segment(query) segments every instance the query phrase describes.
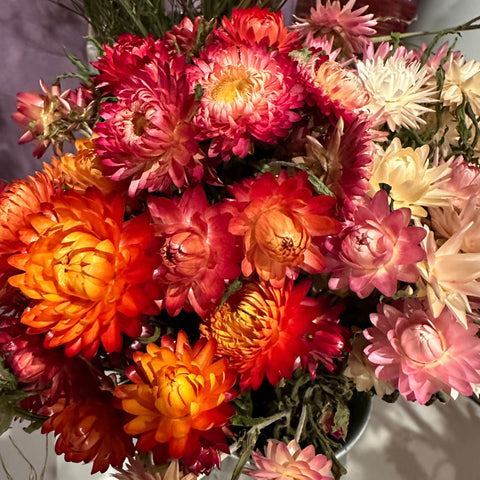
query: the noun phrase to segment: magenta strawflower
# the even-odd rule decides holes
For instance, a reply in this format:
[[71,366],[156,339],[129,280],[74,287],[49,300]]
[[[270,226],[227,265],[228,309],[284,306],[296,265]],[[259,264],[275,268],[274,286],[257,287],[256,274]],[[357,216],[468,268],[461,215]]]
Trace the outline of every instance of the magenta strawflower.
[[96,124],[93,132],[99,137],[95,139],[97,153],[105,166],[105,174],[114,180],[130,179],[129,196],[135,196],[140,190],[157,191],[166,191],[172,184],[179,188],[200,181],[204,173],[199,146],[195,138],[197,130],[192,120],[198,105],[189,89],[184,69],[185,65],[183,57],[176,57],[176,59],[162,64],[150,71],[136,72],[136,76],[131,76],[125,81],[116,103],[104,103],[100,113],[104,121]]
[[374,326],[365,330],[364,334],[371,344],[364,349],[369,361],[375,365],[375,374],[381,380],[391,382],[407,400],[415,400],[424,405],[434,393],[441,391],[451,394],[458,392],[467,396],[473,394],[473,384],[480,384],[480,340],[477,336],[478,327],[470,322],[466,328],[458,322],[452,313],[446,307],[436,319],[426,304],[416,299],[407,299],[394,305],[379,304],[377,313],[369,315]]
[[427,233],[422,227],[409,226],[411,211],[407,208],[398,209],[391,212],[389,206],[387,193],[381,189],[366,206],[360,206],[355,213],[353,221],[347,222],[344,230],[341,234],[341,243],[338,254],[340,263],[333,272],[329,282],[330,288],[339,289],[348,286],[361,298],[367,297],[376,288],[385,295],[393,296],[397,290],[397,281],[416,282],[419,277],[419,273],[416,264],[425,258],[425,251],[418,245]]
[[265,449],[265,456],[258,451],[252,452],[252,457],[255,463],[255,467],[246,469],[245,472],[256,480],[288,480],[292,479],[311,480],[334,480],[331,473],[332,461],[327,459],[326,455],[320,454],[316,455],[312,444],[303,449],[300,446],[294,439],[287,444],[280,442],[270,440]]
[[277,144],[279,140],[287,136],[294,122],[300,120],[300,115],[294,110],[303,105],[304,89],[296,80],[298,75],[294,61],[287,56],[260,46],[233,46],[220,50],[215,45],[208,49],[202,57],[194,60],[195,64],[190,70],[189,76],[190,84],[194,86],[200,84],[203,90],[203,94],[195,121],[199,129],[197,138],[201,140],[211,140],[209,156],[221,155],[224,160],[228,160],[233,155],[244,157],[253,152],[255,141]]

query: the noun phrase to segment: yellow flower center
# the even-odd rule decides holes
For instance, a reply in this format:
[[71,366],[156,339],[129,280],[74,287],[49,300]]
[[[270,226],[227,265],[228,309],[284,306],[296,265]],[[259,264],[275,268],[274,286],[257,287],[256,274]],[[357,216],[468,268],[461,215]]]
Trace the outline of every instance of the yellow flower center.
[[245,99],[251,95],[254,84],[245,72],[243,75],[239,76],[230,75],[222,79],[211,91],[211,97],[216,101],[224,101],[230,103],[238,98]]

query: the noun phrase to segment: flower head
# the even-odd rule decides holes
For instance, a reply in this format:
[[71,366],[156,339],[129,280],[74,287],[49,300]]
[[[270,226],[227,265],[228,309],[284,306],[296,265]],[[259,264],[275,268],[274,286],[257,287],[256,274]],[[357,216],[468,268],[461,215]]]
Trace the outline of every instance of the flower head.
[[373,114],[381,115],[379,120],[387,123],[389,129],[393,131],[400,126],[415,130],[426,123],[421,115],[432,111],[427,105],[435,102],[436,89],[428,85],[429,73],[426,66],[422,67],[418,61],[410,61],[400,56],[390,57],[385,60],[378,56],[371,59],[367,58],[357,64],[358,73],[369,95],[369,101],[366,107]]
[[168,466],[164,472],[158,471],[158,467],[152,463],[150,459],[150,464],[145,462],[139,456],[129,459],[126,465],[116,469],[118,473],[114,473],[113,477],[118,480],[196,480],[196,475],[192,473],[183,474],[179,468],[179,463],[177,459],[174,459],[169,462]]
[[333,272],[329,282],[330,288],[337,289],[348,285],[361,298],[367,297],[376,288],[384,294],[392,297],[397,290],[397,281],[416,282],[419,276],[416,264],[425,258],[425,251],[418,245],[427,233],[422,227],[409,226],[411,213],[408,209],[404,208],[390,212],[387,193],[382,190],[377,193],[368,205],[359,207],[356,212],[353,220],[344,230],[341,235],[342,240],[339,255],[341,265]]
[[114,408],[111,394],[104,400],[99,400],[82,403],[73,402],[60,409],[46,421],[42,428],[42,433],[54,432],[57,437],[55,448],[56,454],[65,454],[65,460],[78,463],[83,462],[87,463],[93,461],[91,473],[104,472],[111,466],[120,467],[128,456],[133,455],[133,443],[131,437],[124,432],[122,427],[127,417],[125,413]]
[[435,318],[422,302],[416,299],[407,299],[395,306],[379,304],[377,313],[370,316],[374,327],[369,328],[364,332],[366,337],[372,343],[365,348],[368,358],[375,366],[375,374],[382,380],[391,382],[407,400],[416,400],[424,405],[435,392],[443,391],[449,394],[455,391],[467,396],[472,394],[472,384],[480,383],[480,339],[476,336],[478,328],[470,323],[467,328],[458,323],[449,310],[445,309]]
[[22,316],[22,323],[29,325],[29,333],[46,333],[45,346],[50,348],[65,345],[67,355],[72,356],[81,353],[88,358],[96,354],[101,342],[108,352],[118,351],[122,345],[121,331],[133,337],[140,333],[139,313],[152,311],[151,299],[145,285],[149,282],[153,272],[153,265],[145,252],[154,237],[147,217],[142,215],[123,223],[124,201],[120,195],[105,197],[96,190],[89,190],[84,196],[72,190],[52,199],[49,211],[32,215],[28,220],[37,237],[29,243],[26,251],[9,257],[9,263],[23,272],[9,279],[10,283],[32,299],[31,305]]
[[225,426],[235,411],[227,402],[235,396],[231,389],[236,381],[236,376],[225,358],[213,362],[216,351],[215,341],[199,340],[192,349],[184,332],[179,332],[176,343],[168,336],[163,336],[161,347],[150,342],[145,353],[140,352],[134,353],[134,359],[137,364],[136,370],[130,372],[130,378],[135,383],[119,385],[114,394],[121,400],[122,408],[135,417],[125,425],[125,431],[131,435],[139,435],[137,449],[141,452],[147,452],[160,444],[168,444],[169,454],[174,458],[180,458],[196,451],[201,437],[211,429]]
[[293,110],[303,105],[304,89],[297,81],[297,73],[295,63],[287,56],[260,46],[248,46],[239,45],[219,50],[215,47],[208,49],[202,58],[194,59],[195,64],[190,70],[189,77],[191,85],[200,85],[204,91],[195,121],[199,128],[198,139],[211,141],[208,154],[213,157],[220,155],[227,161],[232,154],[243,157],[252,152],[255,141],[277,144],[280,138],[286,137],[294,122],[300,120],[300,115]]
[[297,34],[291,31],[285,26],[282,11],[273,12],[265,8],[262,9],[256,5],[253,8],[245,9],[234,8],[230,20],[225,16],[222,20],[222,25],[224,32],[220,31],[217,32],[226,42],[234,45],[243,44],[248,46],[252,46],[256,44],[265,46],[270,49],[276,49],[281,52],[289,52],[295,48],[299,38]]
[[397,136],[390,144],[385,152],[380,152],[374,157],[373,168],[370,180],[370,184],[374,192],[379,191],[382,183],[391,186],[389,193],[394,202],[394,208],[408,207],[415,216],[425,217],[428,213],[424,207],[449,205],[454,195],[445,188],[451,168],[448,163],[430,167],[428,158],[429,150],[428,144],[414,149],[410,147],[402,148],[400,140]]
[[53,145],[56,154],[61,154],[63,149],[63,142],[73,143],[75,139],[74,132],[81,127],[82,123],[93,124],[94,103],[91,92],[81,87],[76,91],[66,90],[62,92],[60,85],[54,85],[49,89],[44,82],[40,81],[42,93],[34,92],[22,92],[17,95],[17,112],[11,116],[22,128],[26,130],[19,140],[20,145],[34,140],[36,144],[33,154],[37,159],[41,157],[49,146]]
[[334,37],[334,41],[337,47],[341,47],[346,56],[350,57],[355,53],[361,53],[368,41],[368,37],[375,35],[376,31],[373,27],[377,24],[373,18],[373,14],[363,14],[369,8],[366,6],[353,10],[355,4],[355,0],[350,0],[342,6],[342,2],[335,0],[329,0],[324,4],[321,0],[317,0],[316,4],[316,8],[311,7],[310,18],[300,18],[298,22],[294,25],[294,29],[304,36],[310,35],[315,36]]
[[319,237],[337,233],[340,228],[340,223],[329,215],[335,201],[332,196],[314,196],[306,175],[302,171],[290,179],[283,170],[277,179],[270,173],[266,173],[259,178],[246,180],[241,184],[234,185],[232,189],[239,213],[230,221],[229,229],[233,234],[243,237],[245,257],[242,263],[242,272],[247,276],[256,271],[262,280],[269,281],[275,286],[281,286],[286,276],[294,278],[300,268],[310,273],[319,273],[325,266],[325,261],[318,245]]
[[65,185],[78,191],[83,193],[90,187],[94,186],[106,194],[110,193],[121,185],[107,177],[103,173],[104,167],[99,158],[95,150],[93,139],[89,138],[81,138],[74,143],[77,150],[77,154],[67,153],[61,157],[59,167],[62,172],[62,179]]
[[[290,378],[296,365],[300,362],[307,365],[313,360],[315,364],[310,370],[314,373],[319,360],[327,364],[333,364],[332,358],[341,356],[346,343],[343,331],[329,315],[327,305],[319,299],[307,297],[309,283],[294,284],[290,281],[282,288],[278,289],[265,284],[247,283],[242,289],[230,296],[218,310],[205,318],[200,328],[204,335],[217,341],[219,354],[228,357],[232,366],[240,373],[240,384],[243,391],[249,387],[257,390],[266,376],[271,385],[276,385],[281,378]],[[330,343],[326,339],[335,340]]]
[[235,245],[235,239],[228,231],[229,214],[220,212],[219,205],[209,206],[206,196],[202,188],[198,186],[184,192],[182,196],[173,199],[154,197],[148,198],[148,206],[153,222],[156,234],[161,240],[162,244],[160,252],[161,263],[156,270],[156,278],[162,289],[162,298],[156,302],[161,307],[165,306],[168,313],[173,316],[177,315],[183,307],[192,308],[203,317],[209,308],[217,304],[225,290],[225,282],[236,278],[240,272],[238,263],[241,259],[239,250]]
[[142,70],[128,77],[118,95],[117,103],[104,102],[101,114],[103,121],[97,123],[94,129],[96,151],[104,165],[104,173],[115,181],[129,179],[128,194],[133,197],[141,190],[146,189],[150,191],[165,191],[173,184],[178,187],[196,183],[203,177],[204,170],[200,160],[202,156],[195,136],[197,131],[192,121],[197,107],[197,103],[186,79],[184,57],[177,56],[173,60],[158,64],[150,70]]
[[312,444],[303,449],[300,446],[295,440],[290,441],[287,446],[285,443],[269,440],[265,450],[265,456],[258,451],[252,452],[252,457],[255,463],[255,467],[246,469],[245,472],[250,476],[257,480],[269,479],[274,480],[286,480],[292,478],[306,480],[332,480],[333,478],[331,471],[332,461],[327,459],[326,455],[320,454],[316,455]]

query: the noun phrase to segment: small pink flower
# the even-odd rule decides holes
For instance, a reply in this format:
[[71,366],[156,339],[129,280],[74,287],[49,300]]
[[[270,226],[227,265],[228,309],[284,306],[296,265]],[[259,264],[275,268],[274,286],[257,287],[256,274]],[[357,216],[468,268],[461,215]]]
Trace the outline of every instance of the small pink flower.
[[313,445],[308,446],[302,450],[298,443],[294,440],[290,441],[287,446],[284,442],[278,442],[270,440],[266,447],[264,456],[259,452],[252,452],[252,457],[257,467],[246,469],[245,472],[256,480],[287,480],[291,479],[312,480],[329,480],[333,479],[331,472],[332,461],[327,459],[326,455],[320,454],[316,455]]
[[426,233],[422,227],[408,226],[412,214],[408,208],[397,209],[391,212],[389,206],[387,193],[382,190],[377,192],[368,205],[359,207],[354,216],[354,220],[348,223],[341,235],[341,244],[339,254],[341,265],[334,269],[328,286],[333,289],[339,289],[348,285],[360,298],[366,298],[376,288],[385,295],[393,296],[397,289],[397,281],[416,282],[419,276],[416,264],[425,258],[425,252],[418,244],[425,237]]
[[480,384],[480,340],[477,336],[478,327],[470,322],[466,328],[458,322],[452,313],[446,307],[436,319],[426,305],[417,299],[407,299],[394,305],[379,304],[377,313],[370,316],[372,322],[375,326],[364,330],[364,336],[372,342],[365,349],[368,358],[375,366],[375,374],[381,380],[390,381],[407,400],[415,400],[424,405],[435,392],[443,391],[449,394],[455,391],[467,396],[472,395],[473,391],[472,384]]
[[360,54],[368,42],[368,38],[376,34],[376,30],[373,28],[377,23],[373,18],[373,14],[363,14],[369,7],[366,5],[353,11],[355,0],[349,0],[343,7],[341,1],[329,0],[325,3],[321,0],[317,0],[316,4],[316,8],[312,7],[310,13],[310,18],[299,18],[300,23],[295,24],[294,28],[303,36],[310,34],[317,36],[333,37],[338,45],[341,46],[347,56],[351,56],[354,52]]

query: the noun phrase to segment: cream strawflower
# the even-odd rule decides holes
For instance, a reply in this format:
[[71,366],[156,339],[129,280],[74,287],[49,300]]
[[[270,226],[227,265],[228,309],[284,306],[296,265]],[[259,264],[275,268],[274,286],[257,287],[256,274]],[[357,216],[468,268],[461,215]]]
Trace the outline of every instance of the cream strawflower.
[[372,195],[381,189],[381,184],[387,184],[391,187],[390,195],[394,202],[394,208],[409,207],[414,216],[426,217],[427,213],[424,207],[449,205],[455,194],[446,190],[441,186],[447,181],[447,177],[451,170],[450,163],[444,163],[435,167],[429,167],[429,146],[427,145],[414,149],[410,147],[402,148],[400,140],[397,136],[384,152],[380,151],[374,158],[372,175],[370,179]]
[[354,340],[352,346],[352,351],[349,353],[347,365],[344,371],[344,375],[349,378],[352,378],[358,391],[369,391],[373,388],[378,396],[381,398],[386,394],[392,393],[394,389],[391,384],[376,377],[375,372],[375,367],[368,359],[363,350],[369,343],[363,335],[357,335]]
[[422,243],[427,255],[425,260],[417,264],[421,277],[418,283],[419,288],[418,297],[426,296],[430,305],[433,314],[435,318],[439,316],[444,307],[448,308],[458,320],[466,327],[467,323],[467,314],[472,312],[468,296],[480,297],[480,253],[462,253],[460,249],[465,236],[474,222],[470,222],[462,230],[458,231],[439,247],[436,242],[432,231],[426,226],[427,235]]
[[455,108],[462,104],[464,97],[469,101],[475,114],[480,115],[480,62],[472,60],[467,63],[464,56],[459,57],[450,59],[449,66],[446,72],[445,78],[441,95],[441,99],[445,105]]
[[357,67],[360,76],[370,97],[367,107],[373,114],[380,113],[380,119],[388,125],[389,129],[393,131],[398,127],[404,127],[412,129],[417,129],[426,122],[421,116],[433,110],[425,105],[436,101],[435,97],[436,91],[434,87],[427,85],[430,77],[428,70],[415,61],[410,61],[402,57],[390,57],[385,60],[379,57],[358,62]]

